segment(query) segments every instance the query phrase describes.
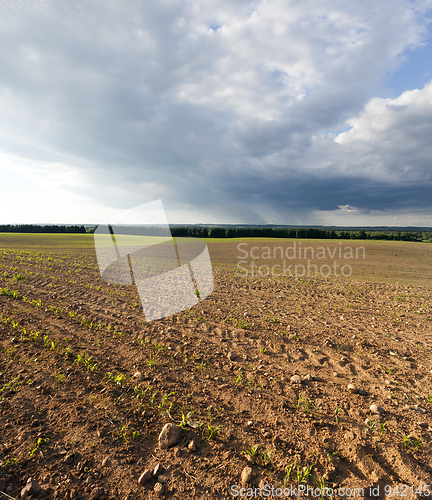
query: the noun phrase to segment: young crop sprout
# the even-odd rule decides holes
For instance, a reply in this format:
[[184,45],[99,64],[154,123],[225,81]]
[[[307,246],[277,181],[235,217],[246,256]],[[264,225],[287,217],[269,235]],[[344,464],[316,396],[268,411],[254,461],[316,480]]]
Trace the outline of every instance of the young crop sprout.
[[303,468],[298,466],[297,471],[297,480],[298,484],[309,484],[309,478],[311,474],[312,468],[313,468],[315,464],[312,464],[308,466]]
[[217,437],[217,436],[219,432],[222,427],[221,425],[213,427],[209,424],[208,423],[209,436],[209,440]]
[[292,462],[289,466],[286,467],[286,474],[283,480],[283,485],[285,489],[286,486],[287,481],[289,481],[291,473],[296,465],[297,465],[296,462]]
[[272,459],[271,458],[271,454],[275,451],[274,449],[270,449],[263,455],[264,463],[266,466],[268,462],[273,468],[274,466],[274,464]]
[[372,435],[373,434],[377,421],[373,419],[371,413],[370,414],[366,422],[368,426],[369,427],[365,429],[365,433],[366,435],[369,431]]
[[314,409],[315,408],[315,404],[313,402],[309,397],[305,399],[303,399],[303,395],[301,394],[300,393],[298,401],[295,407],[298,411],[302,410],[306,413],[308,413]]
[[181,427],[184,429],[186,429],[188,422],[192,416],[194,412],[195,411],[191,411],[186,414],[182,413],[182,419],[179,425]]
[[252,446],[250,450],[245,450],[241,453],[251,456],[249,457],[253,457],[255,456],[257,452],[261,445],[257,444]]
[[326,487],[325,484],[325,482],[323,476],[319,482],[318,479],[316,477],[312,476],[312,477],[318,486],[321,493],[319,500],[324,500],[324,498],[328,496],[331,491],[331,489]]
[[417,448],[421,446],[423,444],[417,436],[417,438],[410,435],[407,435],[398,431],[395,431],[401,436],[402,440],[401,443],[406,447],[413,447]]

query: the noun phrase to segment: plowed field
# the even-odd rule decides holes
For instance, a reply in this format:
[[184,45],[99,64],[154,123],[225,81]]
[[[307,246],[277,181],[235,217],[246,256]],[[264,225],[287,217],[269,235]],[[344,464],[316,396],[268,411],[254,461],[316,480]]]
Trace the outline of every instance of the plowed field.
[[[0,498],[18,498],[29,477],[42,487],[39,497],[69,499],[195,498],[200,499],[283,497],[307,490],[310,498],[330,497],[333,488],[333,497],[398,498],[418,498],[432,482],[431,451],[432,425],[432,320],[430,274],[430,245],[373,243],[383,249],[383,260],[391,267],[393,250],[405,263],[400,272],[384,270],[370,259],[349,277],[308,277],[247,275],[236,267],[238,242],[209,242],[216,290],[196,307],[171,317],[146,323],[135,287],[109,284],[101,281],[91,237],[0,235]],[[168,422],[182,427],[179,441],[168,449],[160,448],[158,436]],[[165,469],[140,486],[138,479],[146,469],[152,471],[158,463]],[[391,280],[379,282],[377,277],[392,273]]]

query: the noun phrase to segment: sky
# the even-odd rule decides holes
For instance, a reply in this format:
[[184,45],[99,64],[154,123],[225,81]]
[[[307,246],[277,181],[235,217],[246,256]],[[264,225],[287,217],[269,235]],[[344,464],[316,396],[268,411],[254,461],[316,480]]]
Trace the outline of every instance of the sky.
[[432,0],[185,0],[84,0],[37,0],[0,6],[0,224],[33,223],[101,224],[121,211],[161,198],[170,224],[193,223],[425,226],[432,225]]

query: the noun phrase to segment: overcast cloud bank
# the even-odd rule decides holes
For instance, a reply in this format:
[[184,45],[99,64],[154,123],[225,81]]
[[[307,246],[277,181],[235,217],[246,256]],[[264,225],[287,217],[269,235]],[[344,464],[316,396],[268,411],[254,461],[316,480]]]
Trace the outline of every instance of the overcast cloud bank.
[[[403,56],[428,41],[432,1],[255,1],[173,1],[124,3],[79,0],[50,2],[45,11],[0,13],[0,168],[5,188],[4,201],[11,210],[3,212],[0,222],[98,222],[120,209],[162,198],[171,223],[215,222],[431,225],[432,85],[409,90],[396,98],[386,98],[381,82],[401,65]],[[15,186],[23,197],[16,204]]]

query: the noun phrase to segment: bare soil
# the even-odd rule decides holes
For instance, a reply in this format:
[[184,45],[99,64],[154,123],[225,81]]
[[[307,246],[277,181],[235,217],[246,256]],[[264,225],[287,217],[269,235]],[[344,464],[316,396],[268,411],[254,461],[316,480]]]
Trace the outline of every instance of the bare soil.
[[[197,498],[214,499],[230,498],[243,487],[243,496],[260,498],[257,488],[290,487],[324,485],[349,494],[347,488],[365,488],[350,495],[371,498],[416,498],[432,480],[431,454],[432,420],[432,334],[431,287],[426,284],[382,283],[350,278],[309,278],[244,276],[235,266],[235,251],[217,243],[209,245],[214,266],[215,291],[197,306],[172,317],[146,323],[135,287],[107,284],[101,280],[93,250],[80,244],[78,248],[1,249],[0,255],[0,498],[18,498],[29,477],[39,482],[44,498],[81,499]],[[166,422],[184,426],[179,443],[167,449],[160,449],[158,436]],[[159,463],[166,469],[156,488],[156,477],[142,486],[137,483],[141,474]],[[250,481],[242,485],[241,476],[245,466],[253,469]],[[361,393],[351,393],[347,388],[352,382]],[[291,382],[292,375],[300,375],[302,383]],[[383,411],[369,410],[374,403]]]

